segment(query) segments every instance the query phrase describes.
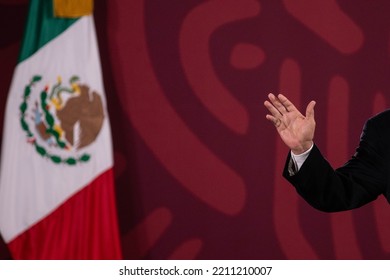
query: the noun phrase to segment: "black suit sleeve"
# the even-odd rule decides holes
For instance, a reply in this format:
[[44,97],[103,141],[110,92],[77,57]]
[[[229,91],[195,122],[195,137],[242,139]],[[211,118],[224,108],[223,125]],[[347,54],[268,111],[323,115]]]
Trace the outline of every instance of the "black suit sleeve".
[[388,152],[383,142],[385,137],[381,137],[381,128],[376,122],[369,120],[364,127],[360,142],[355,154],[345,165],[335,170],[331,166],[328,162],[322,155],[317,146],[314,146],[308,157],[297,174],[290,176],[287,169],[290,158],[289,154],[283,174],[288,181],[294,185],[298,193],[311,205],[319,210],[327,212],[333,212],[347,210],[359,207],[369,202],[374,200],[381,194],[385,194],[387,185],[388,175],[387,165],[389,164],[387,157]]

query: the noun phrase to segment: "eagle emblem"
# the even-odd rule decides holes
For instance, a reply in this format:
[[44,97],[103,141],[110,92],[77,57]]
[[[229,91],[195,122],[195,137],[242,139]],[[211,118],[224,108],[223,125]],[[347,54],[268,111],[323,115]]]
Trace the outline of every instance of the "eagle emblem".
[[87,84],[80,84],[80,80],[78,76],[72,76],[69,80],[67,85],[64,85],[61,77],[58,77],[56,82],[53,86],[47,85],[39,89],[38,86],[42,80],[42,76],[36,74],[25,87],[22,103],[20,105],[20,121],[21,127],[26,135],[27,142],[34,146],[37,153],[43,157],[48,159],[57,164],[62,164],[75,165],[79,163],[84,163],[90,161],[91,155],[83,150],[95,141],[103,125],[104,117],[104,110],[101,96],[95,91],[91,90]]

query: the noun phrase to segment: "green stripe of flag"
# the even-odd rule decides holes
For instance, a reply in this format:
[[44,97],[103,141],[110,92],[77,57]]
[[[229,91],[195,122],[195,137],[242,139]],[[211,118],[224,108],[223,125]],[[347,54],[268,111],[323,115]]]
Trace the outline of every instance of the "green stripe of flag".
[[29,11],[23,40],[19,56],[19,63],[31,56],[44,45],[56,37],[64,31],[71,25],[79,19],[71,18],[55,18],[53,11],[53,0],[30,0]]

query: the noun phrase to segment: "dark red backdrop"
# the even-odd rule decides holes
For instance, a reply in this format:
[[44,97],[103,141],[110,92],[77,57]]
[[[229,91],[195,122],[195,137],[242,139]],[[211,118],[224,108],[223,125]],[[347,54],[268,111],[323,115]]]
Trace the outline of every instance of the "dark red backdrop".
[[[287,151],[278,139],[273,127],[265,119],[266,111],[262,104],[268,92],[283,92],[302,108],[312,99],[317,100],[316,115],[317,123],[316,142],[334,165],[342,164],[354,152],[364,121],[370,116],[388,106],[390,89],[390,22],[388,1],[252,0],[230,0],[102,1],[96,0],[95,15],[114,142],[116,185],[122,247],[125,258],[152,259],[384,259],[390,258],[390,209],[382,197],[372,204],[351,212],[326,214],[310,208],[280,176]],[[16,61],[27,11],[27,0],[0,0],[0,109],[2,113]],[[0,257],[9,258],[3,243],[0,249]]]

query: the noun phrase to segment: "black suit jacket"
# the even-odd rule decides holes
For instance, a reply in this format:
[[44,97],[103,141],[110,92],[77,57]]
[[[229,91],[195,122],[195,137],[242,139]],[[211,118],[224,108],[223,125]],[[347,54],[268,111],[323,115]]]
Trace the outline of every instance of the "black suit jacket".
[[308,157],[297,174],[290,176],[287,169],[290,158],[289,154],[283,173],[283,176],[294,185],[298,193],[312,206],[322,211],[329,212],[333,212],[347,210],[359,207],[372,201],[382,194],[390,201],[390,110],[387,110],[368,120],[365,125],[362,133],[359,145],[353,157],[343,166],[334,170],[322,155],[317,146],[314,146]]

